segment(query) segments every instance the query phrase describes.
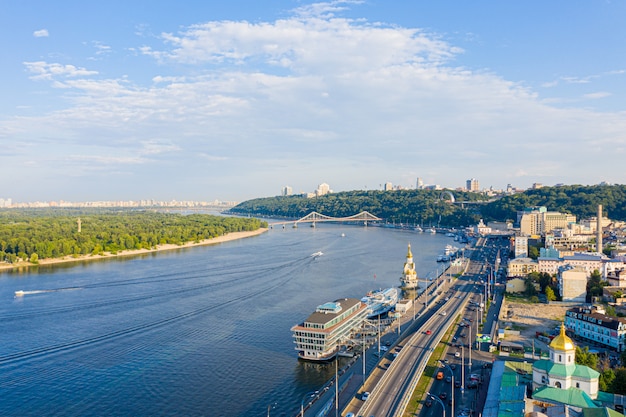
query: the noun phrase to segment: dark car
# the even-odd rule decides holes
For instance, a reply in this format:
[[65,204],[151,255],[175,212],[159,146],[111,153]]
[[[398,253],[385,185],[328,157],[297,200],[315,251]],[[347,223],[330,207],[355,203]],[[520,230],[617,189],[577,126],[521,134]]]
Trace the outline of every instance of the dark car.
[[447,393],[445,392],[443,392],[439,394],[439,398],[443,400],[445,400],[447,397]]
[[425,401],[424,405],[427,407],[431,407],[433,403],[432,399],[429,396]]
[[457,380],[456,382],[455,380],[455,386],[456,388],[460,388],[461,386],[461,381]]

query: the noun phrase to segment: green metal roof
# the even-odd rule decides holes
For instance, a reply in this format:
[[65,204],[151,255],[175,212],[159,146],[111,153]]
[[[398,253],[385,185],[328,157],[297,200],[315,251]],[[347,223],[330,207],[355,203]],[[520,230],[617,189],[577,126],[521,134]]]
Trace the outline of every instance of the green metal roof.
[[583,391],[576,388],[562,389],[551,387],[543,387],[536,390],[532,395],[533,399],[539,399],[551,402],[566,404],[582,408],[598,408],[591,398]]
[[607,407],[601,408],[586,408],[582,410],[583,417],[624,417],[624,414],[618,412]]
[[584,365],[572,364],[571,365],[555,364],[548,360],[539,360],[534,363],[534,368],[544,371],[551,375],[555,375],[564,377],[571,376],[575,376],[590,379],[595,379],[599,378],[600,373]]

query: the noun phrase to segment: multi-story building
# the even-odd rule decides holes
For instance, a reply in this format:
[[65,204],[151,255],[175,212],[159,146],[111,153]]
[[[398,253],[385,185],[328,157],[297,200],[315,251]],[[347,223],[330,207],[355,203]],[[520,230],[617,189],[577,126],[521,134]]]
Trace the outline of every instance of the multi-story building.
[[281,190],[281,195],[284,196],[290,196],[292,193],[292,187],[288,186],[283,186]]
[[539,265],[537,261],[530,258],[516,258],[509,261],[508,264],[507,273],[508,277],[516,277],[525,276],[532,272],[539,272]]
[[480,189],[478,180],[474,178],[473,178],[466,181],[466,189],[471,192],[478,192]]
[[598,270],[601,274],[604,270],[603,266],[606,259],[597,254],[583,253],[575,253],[572,255],[567,255],[560,258],[556,257],[538,257],[539,272],[544,272],[552,275],[557,274],[560,267],[564,267],[568,265],[572,267],[580,267],[589,277],[594,270]]
[[424,187],[424,183],[421,177],[418,177],[416,183],[416,188],[419,189],[423,189]]
[[586,298],[587,275],[586,271],[579,267],[572,267],[569,265],[559,268],[557,275],[558,289],[563,301],[585,303]]
[[334,358],[339,350],[340,346],[347,343],[361,327],[368,313],[367,305],[358,299],[350,298],[344,298],[320,305],[304,322],[292,327],[294,342],[300,358],[313,361],[326,361]]
[[526,235],[544,235],[555,229],[561,229],[566,228],[570,224],[576,223],[576,216],[570,214],[557,212],[548,212],[546,207],[536,207],[532,208],[528,208],[522,211],[518,212],[517,216],[521,234]]
[[391,191],[393,190],[393,186],[391,182],[386,182],[384,186],[384,191]]
[[516,236],[514,240],[514,252],[515,258],[520,258],[520,257],[524,258],[528,256],[528,237],[526,236]]
[[605,315],[603,310],[593,307],[575,307],[566,311],[565,322],[565,326],[567,330],[579,338],[620,352],[624,351],[626,344],[626,318],[617,317],[613,317]]
[[330,189],[329,185],[325,183],[321,183],[323,184],[320,184],[315,192],[315,195],[318,196],[322,196],[332,192]]

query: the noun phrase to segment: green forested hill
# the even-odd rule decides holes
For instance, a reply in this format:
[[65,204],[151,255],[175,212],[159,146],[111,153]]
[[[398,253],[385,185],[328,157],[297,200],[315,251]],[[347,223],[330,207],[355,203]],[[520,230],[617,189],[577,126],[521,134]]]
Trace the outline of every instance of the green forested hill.
[[527,207],[538,206],[544,206],[551,211],[557,211],[570,213],[576,215],[578,220],[596,215],[598,204],[602,204],[604,216],[617,220],[626,221],[626,185],[597,185],[591,186],[570,185],[566,186],[545,187],[537,189],[528,190],[522,193],[504,197],[481,207],[481,213],[486,220],[516,220],[516,212]]
[[398,190],[396,191],[358,191],[340,192],[313,198],[309,198],[298,196],[274,197],[253,199],[239,204],[229,211],[234,213],[293,218],[300,218],[313,211],[335,217],[342,217],[354,215],[362,211],[367,211],[389,222],[417,224],[428,226],[435,225],[457,226],[476,224],[481,215],[474,209],[462,209],[461,205],[450,204],[448,192],[452,193],[457,201],[486,201],[486,197],[481,194],[446,190],[445,192],[432,190]]
[[[150,249],[160,244],[180,244],[218,237],[230,232],[255,230],[267,225],[258,219],[244,218],[236,218],[199,214],[186,215],[137,211],[102,212],[86,211],[77,211],[71,212],[50,210],[42,212],[32,211],[7,210],[0,212],[0,261],[14,262],[20,259],[31,260],[77,255],[98,254],[105,252],[115,253],[120,250],[135,249]],[[82,231],[79,234],[77,222],[80,217]]]
[[[335,217],[343,217],[367,211],[389,222],[458,227],[476,224],[480,218],[490,221],[516,220],[516,212],[527,207],[546,206],[548,210],[572,213],[579,219],[596,215],[598,203],[603,205],[605,214],[612,219],[626,221],[626,185],[603,185],[591,186],[571,185],[569,186],[546,187],[508,196],[488,202],[486,197],[480,194],[447,190],[443,191],[425,190],[376,191],[359,191],[341,192],[313,198],[296,196],[260,198],[242,202],[230,211],[234,213],[293,218],[300,218],[313,211]],[[457,202],[464,201],[482,202],[483,204],[465,204],[463,208],[458,204],[449,204],[446,192],[452,192]]]

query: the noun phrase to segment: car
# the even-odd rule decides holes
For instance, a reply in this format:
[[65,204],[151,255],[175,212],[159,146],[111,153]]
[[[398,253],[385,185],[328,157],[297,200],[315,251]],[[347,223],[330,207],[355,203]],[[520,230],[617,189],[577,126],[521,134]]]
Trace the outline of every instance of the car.
[[346,414],[345,417],[355,417],[354,413],[350,412]]
[[429,396],[425,401],[424,405],[427,407],[431,407],[433,403],[432,399]]
[[461,355],[460,356],[460,352],[457,351],[457,352],[454,353],[455,358],[459,358]]
[[440,314],[443,316],[446,316],[447,312],[446,314],[446,311],[442,311]]
[[439,371],[436,376],[436,379],[439,380],[443,379],[444,375],[442,371]]
[[455,388],[460,388],[462,384],[461,381],[457,380],[456,382],[455,380]]
[[431,333],[431,330],[426,330],[425,334],[427,335],[431,335],[432,331]]
[[447,397],[447,393],[445,392],[443,392],[439,394],[439,398],[443,400],[445,400]]
[[454,370],[456,369],[456,364],[451,364],[450,367],[453,371]]
[[361,397],[362,401],[366,401],[369,397],[370,396],[370,392],[367,392],[367,391],[363,393]]
[[451,377],[449,376],[445,378],[446,382],[449,383],[451,382]]

